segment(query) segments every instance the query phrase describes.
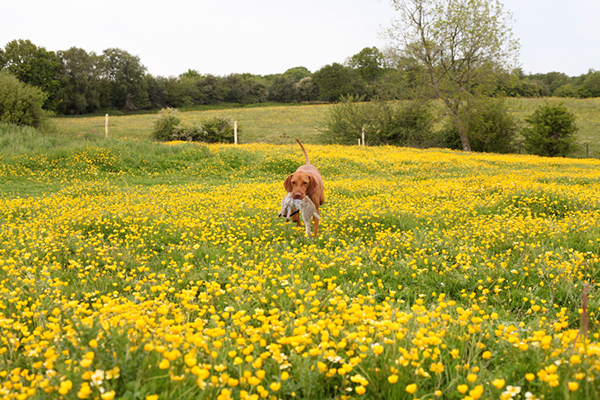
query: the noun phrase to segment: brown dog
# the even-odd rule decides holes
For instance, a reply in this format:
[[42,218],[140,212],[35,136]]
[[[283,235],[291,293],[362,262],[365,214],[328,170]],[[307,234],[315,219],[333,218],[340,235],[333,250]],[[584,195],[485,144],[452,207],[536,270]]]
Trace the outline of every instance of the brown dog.
[[[289,192],[294,199],[303,199],[306,195],[311,199],[315,206],[317,214],[320,206],[324,203],[324,187],[322,178],[317,168],[310,164],[307,153],[300,141],[296,139],[303,151],[305,158],[305,164],[298,167],[294,173],[288,176],[284,182],[284,189]],[[313,217],[313,227],[314,235],[317,236],[318,232],[319,219]],[[292,220],[296,222],[300,226],[300,220],[298,214],[292,215]]]

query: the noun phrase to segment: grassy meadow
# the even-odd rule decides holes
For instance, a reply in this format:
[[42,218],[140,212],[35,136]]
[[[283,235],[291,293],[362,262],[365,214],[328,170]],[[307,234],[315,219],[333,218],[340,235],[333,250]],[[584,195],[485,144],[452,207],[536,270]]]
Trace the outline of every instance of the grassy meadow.
[[[351,147],[305,144],[312,161],[324,177],[326,192],[318,238],[306,239],[303,230],[277,217],[285,177],[304,161],[300,146],[258,143],[241,145],[161,144],[143,140],[142,127],[127,140],[86,135],[75,138],[41,135],[36,130],[0,126],[0,399],[142,399],[146,400],[227,399],[528,399],[596,399],[600,391],[600,160],[590,159],[552,159],[529,156],[480,154],[390,147]],[[152,116],[112,118],[124,122],[119,137],[128,137],[126,125],[150,121]],[[293,109],[316,114],[323,106],[305,106]],[[90,118],[59,119],[65,125]]]
[[[228,116],[238,121],[241,131],[239,137],[240,143],[292,144],[294,136],[308,143],[323,143],[319,135],[319,125],[323,122],[327,112],[331,105],[327,104],[309,105],[253,107],[181,112],[182,122],[199,123],[202,119],[218,116]],[[572,155],[579,158],[588,157],[600,158],[600,99],[581,99],[549,98],[547,99],[508,99],[509,108],[521,124],[525,125],[524,118],[533,113],[535,109],[546,101],[552,104],[563,102],[568,109],[576,115],[579,129],[577,136],[577,148]],[[109,137],[142,140],[149,140],[156,117],[156,113],[124,116],[109,116]],[[103,136],[105,132],[105,117],[61,117],[53,119],[59,130],[71,136],[78,136],[89,134]]]

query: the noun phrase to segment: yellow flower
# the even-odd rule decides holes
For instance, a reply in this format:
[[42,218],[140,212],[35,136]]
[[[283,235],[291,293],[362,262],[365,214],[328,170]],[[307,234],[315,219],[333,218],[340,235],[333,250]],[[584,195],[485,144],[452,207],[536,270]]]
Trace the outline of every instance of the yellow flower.
[[441,362],[437,362],[439,363],[433,363],[430,367],[430,371],[436,373],[442,373],[445,369],[445,367],[443,363]]
[[145,400],[158,400],[158,395],[154,394],[155,395],[150,395],[146,396]]
[[485,351],[482,355],[483,358],[486,359],[490,359],[492,355],[490,351]]
[[457,390],[462,394],[466,393],[467,392],[469,388],[468,385],[462,384],[460,385],[458,385]]
[[377,344],[373,345],[373,352],[378,355],[382,353],[384,350],[383,346],[380,344]]
[[571,391],[575,391],[579,388],[579,384],[576,382],[569,381],[567,385],[568,385],[568,389]]
[[467,379],[468,381],[472,383],[476,381],[477,379],[477,375],[475,374],[468,374]]
[[479,399],[482,395],[484,390],[482,385],[477,385],[474,389],[469,392],[469,396],[476,400]]
[[581,362],[581,357],[578,355],[574,355],[570,357],[570,363],[573,364],[580,364]]
[[405,387],[405,391],[411,394],[414,394],[417,389],[417,385],[413,383],[414,384],[410,384]]
[[280,390],[281,386],[281,383],[277,382],[272,382],[269,387],[270,387],[271,390],[276,391]]
[[398,380],[398,375],[394,375],[396,374],[392,375],[388,377],[388,381],[392,384],[395,384]]
[[531,373],[527,373],[525,376],[526,380],[529,381],[533,381],[535,378],[535,374]]
[[365,387],[361,385],[362,386],[357,386],[355,389],[356,393],[360,395],[364,394],[366,392],[366,388]]
[[503,379],[494,379],[496,380],[492,381],[492,385],[498,389],[499,389],[503,388],[505,384],[505,380]]
[[73,385],[71,381],[69,380],[64,381],[60,382],[60,386],[59,390],[58,390],[60,394],[65,395],[71,390]]
[[169,360],[165,359],[161,359],[163,360],[159,363],[159,368],[162,369],[168,369],[170,365],[170,364]]
[[284,381],[288,379],[289,377],[289,373],[285,371],[284,370],[281,374],[281,379]]
[[101,395],[101,399],[104,400],[112,400],[115,396],[115,392],[114,390],[112,391],[106,392],[102,394]]

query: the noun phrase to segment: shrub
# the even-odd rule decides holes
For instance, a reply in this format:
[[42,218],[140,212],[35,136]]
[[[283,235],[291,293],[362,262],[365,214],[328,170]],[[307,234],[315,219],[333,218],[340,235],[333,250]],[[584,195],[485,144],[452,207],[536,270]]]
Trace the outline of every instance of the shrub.
[[533,114],[524,119],[530,126],[523,130],[524,146],[528,153],[543,156],[566,156],[572,149],[575,142],[575,135],[578,129],[575,123],[576,116],[572,113],[561,103],[554,105],[546,104],[538,107]]
[[[515,142],[515,138],[517,131],[517,124],[514,118],[509,112],[504,99],[485,99],[476,104],[469,119],[468,135],[472,151],[480,152],[501,153],[510,153],[516,151]],[[455,149],[462,149],[460,137],[455,123],[450,122],[441,130],[441,135],[443,139],[444,147]]]
[[[234,122],[231,118],[225,117],[214,117],[204,120],[202,123],[203,137],[199,140],[209,143],[234,143]],[[239,126],[238,128],[238,134],[240,131]]]
[[396,145],[401,146],[424,147],[431,145],[433,136],[431,126],[433,116],[427,103],[411,102],[387,102],[383,101],[361,102],[362,98],[358,97],[347,97],[341,102],[331,107],[325,118],[324,124],[321,130],[325,140],[330,143],[347,144],[356,144],[361,135],[362,128],[365,128],[366,136],[365,140],[368,145]]
[[173,136],[177,128],[180,124],[179,110],[172,108],[165,108],[159,111],[158,118],[154,124],[154,129],[152,133],[153,140],[164,141],[174,140]]
[[0,71],[0,122],[38,127],[49,117],[50,113],[42,108],[48,96],[40,89],[22,82],[15,77],[5,72]]
[[227,117],[215,117],[204,120],[200,126],[186,124],[181,122],[179,110],[171,108],[165,108],[160,111],[158,118],[155,122],[152,134],[153,139],[160,141],[196,141],[208,143],[234,143],[234,123],[232,119]]

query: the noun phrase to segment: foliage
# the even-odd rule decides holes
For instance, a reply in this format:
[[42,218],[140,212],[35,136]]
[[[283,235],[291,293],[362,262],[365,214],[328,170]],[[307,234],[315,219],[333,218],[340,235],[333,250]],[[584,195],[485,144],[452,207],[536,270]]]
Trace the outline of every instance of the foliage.
[[7,43],[4,50],[0,49],[0,70],[4,70],[16,77],[23,82],[36,87],[40,89],[47,94],[44,105],[46,109],[54,111],[59,103],[59,99],[55,96],[60,87],[60,82],[58,78],[60,70],[60,63],[59,59],[55,53],[47,50],[43,47],[38,47],[29,40],[18,39]]
[[42,108],[48,96],[41,89],[27,84],[20,81],[15,77],[5,72],[0,71],[0,122],[22,125],[28,125],[36,127],[40,127],[46,118],[50,116],[49,112]]
[[516,58],[518,43],[512,39],[509,16],[504,13],[501,3],[496,0],[392,0],[393,5],[400,14],[400,18],[390,30],[390,37],[401,54],[420,63],[437,98],[442,99],[455,123],[461,139],[462,150],[471,151],[468,133],[472,99],[475,96],[488,95],[496,86],[497,71],[510,70]]
[[365,144],[372,145],[391,145],[421,147],[427,147],[433,145],[432,125],[434,118],[428,104],[417,102],[387,102],[383,101],[361,102],[361,98],[353,97],[348,97],[330,108],[322,127],[322,134],[327,142],[343,144],[356,144],[362,133],[362,127],[366,133]]
[[61,86],[58,92],[58,96],[61,100],[56,110],[63,114],[85,114],[98,110],[101,106],[101,92],[100,69],[96,67],[100,64],[100,58],[94,53],[87,53],[84,49],[73,47],[65,51],[58,52],[58,56],[61,62]]
[[323,207],[319,238],[306,240],[302,230],[275,217],[283,191],[281,181],[303,158],[298,146],[170,144],[85,137],[37,152],[0,151],[0,258],[1,390],[8,399],[240,399],[410,399],[414,398],[592,400],[600,390],[600,342],[598,308],[600,214],[598,160],[566,160],[387,147],[307,146],[327,182],[327,200]]
[[[202,122],[202,127],[203,135],[200,140],[207,143],[234,143],[234,122],[231,118],[227,117],[216,116],[211,118],[207,119]],[[238,132],[242,131],[238,126]]]
[[231,118],[218,116],[207,118],[199,125],[185,123],[181,121],[181,113],[176,109],[166,108],[161,110],[154,124],[154,129],[152,133],[152,139],[159,141],[198,141],[208,143],[234,143],[234,123]]
[[158,118],[154,121],[154,128],[152,132],[152,139],[159,141],[164,141],[175,140],[174,135],[176,127],[181,124],[180,114],[179,110],[171,108],[166,108],[161,110],[158,114]]
[[563,103],[552,105],[546,103],[545,105],[538,107],[532,115],[524,120],[530,125],[523,130],[524,146],[528,153],[544,156],[554,157],[558,156],[563,157],[567,156],[572,149],[575,141],[575,135],[578,129],[575,122],[576,116],[567,109]]
[[366,47],[358,53],[349,58],[347,62],[350,67],[357,70],[361,78],[366,82],[373,83],[385,72],[385,58],[382,52],[375,47]]
[[330,102],[338,102],[342,97],[359,95],[360,94],[353,83],[354,81],[352,71],[351,69],[337,63],[332,63],[334,64],[324,66],[313,74],[313,80],[319,87],[319,99]]
[[[474,107],[470,117],[468,133],[472,150],[479,152],[508,153],[513,153],[517,150],[515,141],[518,128],[515,119],[509,111],[506,102],[502,97],[497,99],[483,99]],[[456,149],[462,148],[459,134],[453,122],[448,122],[442,133],[445,147]]]
[[290,103],[296,101],[298,97],[297,85],[291,80],[282,75],[282,76],[275,77],[271,84],[269,89],[268,100],[275,102]]
[[110,48],[103,51],[102,68],[102,74],[106,84],[110,87],[110,104],[121,110],[130,111],[146,108],[148,106],[147,89],[145,78],[144,80],[146,68],[142,65],[138,56],[134,56],[126,51],[116,48]]

